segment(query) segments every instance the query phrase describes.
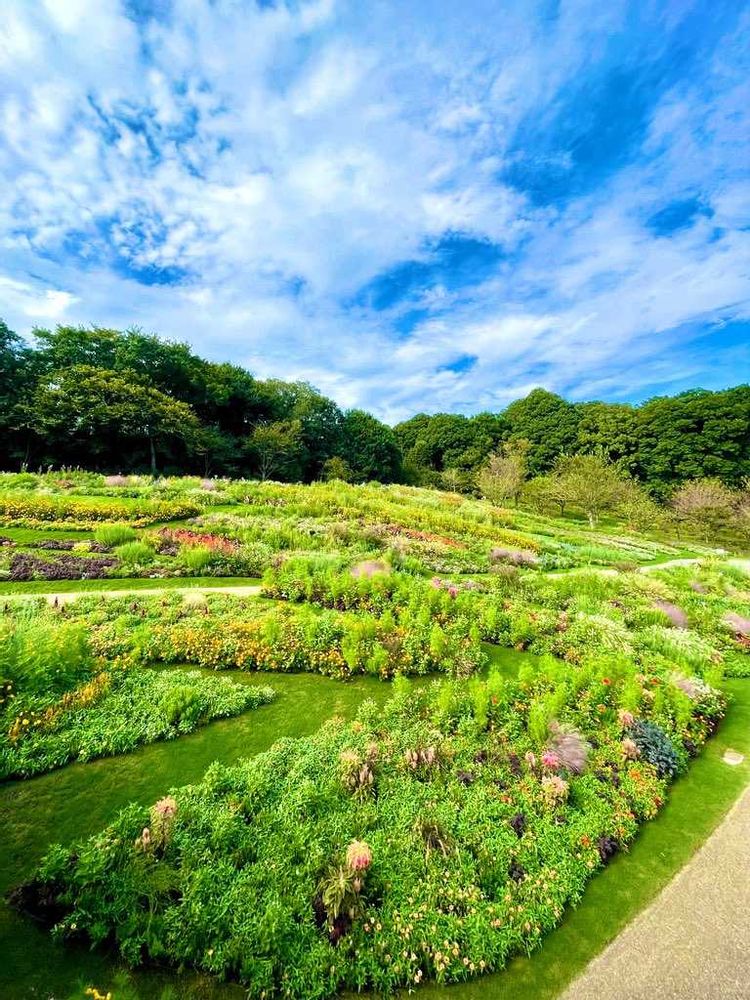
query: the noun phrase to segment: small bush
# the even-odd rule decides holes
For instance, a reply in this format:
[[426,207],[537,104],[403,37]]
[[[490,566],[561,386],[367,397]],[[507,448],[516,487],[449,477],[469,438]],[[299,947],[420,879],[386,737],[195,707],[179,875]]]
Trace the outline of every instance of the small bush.
[[197,573],[207,568],[216,558],[216,553],[206,546],[189,546],[187,545],[182,547],[180,554],[180,559],[189,570]]
[[674,777],[679,769],[679,762],[676,751],[663,729],[655,723],[638,720],[634,724],[631,730],[631,736],[643,759],[655,767],[660,777]]

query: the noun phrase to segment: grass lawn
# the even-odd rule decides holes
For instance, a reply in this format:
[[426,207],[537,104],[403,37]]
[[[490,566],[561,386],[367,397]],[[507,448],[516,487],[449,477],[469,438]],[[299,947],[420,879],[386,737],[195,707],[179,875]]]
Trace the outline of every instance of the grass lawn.
[[93,538],[93,532],[89,530],[78,530],[75,525],[65,529],[31,528],[7,527],[0,525],[0,536],[10,539],[18,545],[47,540],[66,540],[81,541]]

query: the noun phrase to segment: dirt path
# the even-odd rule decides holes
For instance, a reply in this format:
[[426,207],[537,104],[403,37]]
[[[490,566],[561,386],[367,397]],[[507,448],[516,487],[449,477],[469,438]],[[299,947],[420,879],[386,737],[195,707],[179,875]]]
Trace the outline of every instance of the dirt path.
[[[704,561],[705,557],[687,557],[657,563],[638,566],[635,571],[639,573],[650,573],[673,568],[694,565]],[[620,575],[620,571],[610,567],[580,566],[567,569],[550,571],[549,575],[570,575],[578,573],[584,573],[595,572],[601,575],[613,577]],[[723,560],[729,565],[737,567],[750,575],[750,559],[736,558]]]
[[703,847],[663,891],[568,988],[558,1000],[682,1000],[747,1000],[750,993],[750,790],[750,786]]
[[133,596],[156,596],[173,593],[182,594],[203,594],[216,593],[231,594],[242,597],[257,596],[261,593],[262,588],[259,584],[249,586],[227,586],[148,588],[101,590],[91,590],[55,593],[44,593],[8,594],[1,597],[25,598],[30,599],[44,597],[49,604],[66,604],[83,597],[97,596],[109,598],[117,598]]

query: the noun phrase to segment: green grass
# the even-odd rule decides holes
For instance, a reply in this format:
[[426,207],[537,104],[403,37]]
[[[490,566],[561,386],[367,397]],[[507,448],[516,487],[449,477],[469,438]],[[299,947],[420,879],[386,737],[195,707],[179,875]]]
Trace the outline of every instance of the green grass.
[[42,581],[28,581],[13,583],[5,581],[0,583],[0,595],[17,596],[28,594],[44,594],[98,592],[126,592],[140,590],[184,589],[212,587],[240,587],[261,585],[261,579],[238,577],[193,577],[171,578],[112,578],[89,580]]
[[[278,694],[275,702],[235,718],[214,722],[179,740],[152,744],[128,755],[72,765],[36,779],[0,784],[0,896],[32,872],[51,842],[68,842],[91,835],[114,818],[118,811],[132,801],[148,804],[157,800],[172,786],[199,781],[208,765],[217,759],[228,763],[266,749],[279,737],[311,734],[335,714],[351,719],[364,698],[373,697],[382,702],[390,695],[390,686],[369,677],[345,683],[311,674],[287,675],[225,671],[236,683],[274,687]],[[54,945],[48,932],[0,904],[0,996],[5,1000],[27,1000],[31,997],[84,998],[85,986],[109,984],[122,966],[105,952]],[[171,997],[198,1000],[245,996],[245,992],[201,976],[177,977],[174,971],[158,972],[145,970],[132,975],[132,996],[140,1000],[155,1000],[170,983],[178,989]],[[125,1000],[118,989],[112,1000]]]
[[89,530],[79,530],[74,525],[65,529],[31,528],[7,527],[0,525],[0,536],[9,538],[19,545],[31,542],[50,540],[66,540],[81,541],[93,538],[93,532]]

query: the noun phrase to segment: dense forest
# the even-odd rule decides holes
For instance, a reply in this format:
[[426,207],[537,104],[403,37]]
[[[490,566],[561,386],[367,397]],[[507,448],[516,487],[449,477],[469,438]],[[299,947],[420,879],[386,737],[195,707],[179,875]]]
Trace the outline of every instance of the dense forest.
[[572,456],[595,454],[661,500],[688,481],[709,478],[736,490],[750,478],[750,385],[717,392],[696,390],[673,397],[655,398],[638,406],[599,402],[573,403],[540,388],[498,413],[417,415],[392,429],[360,409],[344,411],[307,383],[257,379],[239,365],[204,361],[185,344],[166,341],[140,331],[60,326],[53,330],[35,329],[30,345],[0,321],[0,467],[82,466],[115,472],[160,471],[309,481],[321,478],[392,481],[474,490],[491,461],[510,461],[523,478],[546,478]]

